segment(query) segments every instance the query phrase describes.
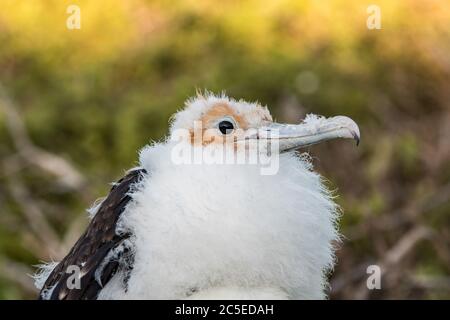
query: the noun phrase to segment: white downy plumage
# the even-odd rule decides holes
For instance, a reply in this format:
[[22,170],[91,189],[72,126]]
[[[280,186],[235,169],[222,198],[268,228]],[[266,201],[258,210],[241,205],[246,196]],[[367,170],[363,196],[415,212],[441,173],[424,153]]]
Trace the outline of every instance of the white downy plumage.
[[[120,218],[118,229],[131,231],[135,264],[128,280],[128,289],[124,289],[121,274],[116,274],[100,293],[99,299],[321,299],[326,297],[328,273],[334,266],[334,246],[339,240],[337,225],[339,210],[319,175],[313,171],[309,157],[291,152],[280,153],[278,173],[271,175],[261,175],[260,164],[177,164],[171,161],[173,148],[178,142],[168,139],[164,142],[147,145],[140,153],[140,166],[149,172],[133,190],[132,199]],[[247,129],[271,126],[272,120],[266,108],[221,96],[206,95],[188,101],[185,109],[176,114],[171,129],[171,136],[178,129],[192,130],[193,122],[200,119],[206,127],[215,126],[220,119],[234,117],[237,127],[245,121]],[[309,116],[297,131],[297,146],[308,145],[338,137],[359,137],[359,133],[346,117],[339,117],[338,127],[327,119]],[[208,112],[218,105],[227,105],[215,113]],[[310,140],[318,134],[327,134],[318,140]],[[336,132],[330,137],[330,122]],[[203,143],[192,148],[205,148]],[[191,139],[181,143],[191,144]],[[233,114],[221,114],[225,110]],[[343,134],[343,128],[349,129]]]

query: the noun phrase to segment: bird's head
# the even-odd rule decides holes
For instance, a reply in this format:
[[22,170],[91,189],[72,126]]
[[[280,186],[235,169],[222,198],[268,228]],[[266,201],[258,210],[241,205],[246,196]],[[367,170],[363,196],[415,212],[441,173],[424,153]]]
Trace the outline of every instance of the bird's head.
[[[268,108],[257,103],[249,103],[242,100],[237,101],[224,96],[216,96],[208,94],[198,96],[187,101],[185,108],[175,114],[171,127],[171,136],[181,136],[184,141],[195,146],[229,146],[236,150],[243,146],[247,148],[252,143],[263,144],[273,144],[277,146],[276,151],[280,153],[294,150],[329,140],[340,138],[354,139],[359,144],[360,134],[357,124],[347,116],[338,116],[330,118],[309,115],[299,124],[285,124],[274,122]],[[185,133],[179,135],[180,131]]]

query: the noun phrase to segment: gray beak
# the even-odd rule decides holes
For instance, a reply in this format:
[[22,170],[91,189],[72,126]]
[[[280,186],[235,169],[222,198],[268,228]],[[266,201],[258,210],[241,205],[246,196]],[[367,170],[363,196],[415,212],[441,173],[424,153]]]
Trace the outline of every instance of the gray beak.
[[302,123],[296,125],[286,124],[272,123],[264,127],[258,129],[258,131],[253,133],[253,136],[247,136],[247,139],[266,139],[278,143],[280,152],[286,152],[320,143],[326,141],[339,138],[346,139],[355,139],[358,146],[360,139],[360,133],[358,125],[351,119],[345,116],[339,116],[328,118],[320,117],[312,115],[308,115]]

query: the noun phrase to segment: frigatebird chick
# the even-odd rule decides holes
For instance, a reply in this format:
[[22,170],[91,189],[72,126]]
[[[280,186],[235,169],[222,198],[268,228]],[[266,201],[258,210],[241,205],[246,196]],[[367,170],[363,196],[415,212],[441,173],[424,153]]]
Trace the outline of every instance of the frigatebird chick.
[[328,118],[309,115],[300,124],[290,125],[275,123],[267,108],[259,104],[233,100],[225,96],[206,94],[187,100],[185,108],[174,115],[168,137],[164,142],[151,144],[141,149],[138,167],[131,170],[113,186],[108,196],[90,210],[91,220],[85,232],[62,261],[45,265],[36,276],[36,285],[41,289],[39,299],[321,299],[326,297],[328,272],[334,267],[334,244],[340,239],[337,224],[339,209],[318,173],[314,172],[308,155],[294,152],[300,148],[336,138],[360,139],[359,128],[352,119],[343,116]]

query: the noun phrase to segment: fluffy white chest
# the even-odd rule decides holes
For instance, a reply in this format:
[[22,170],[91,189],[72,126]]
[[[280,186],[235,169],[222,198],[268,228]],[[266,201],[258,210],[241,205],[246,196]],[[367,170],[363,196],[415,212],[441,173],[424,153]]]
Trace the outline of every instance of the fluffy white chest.
[[[122,289],[118,275],[101,291],[100,298],[179,299],[200,296],[205,292],[215,292],[216,288],[232,287],[257,292],[259,288],[276,288],[290,298],[324,298],[325,275],[333,263],[333,252],[332,241],[338,238],[335,228],[336,207],[321,183],[318,175],[309,170],[309,163],[290,154],[283,155],[280,160],[280,171],[274,176],[262,176],[256,166],[232,165],[175,165],[168,161],[167,152],[163,146],[150,147],[141,154],[141,165],[149,171],[149,176],[133,196],[134,201],[123,214],[121,225],[132,231],[135,250],[134,267],[129,279],[127,293]],[[214,294],[205,296],[213,299]]]

